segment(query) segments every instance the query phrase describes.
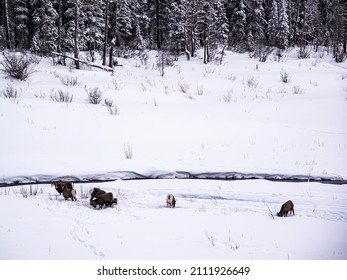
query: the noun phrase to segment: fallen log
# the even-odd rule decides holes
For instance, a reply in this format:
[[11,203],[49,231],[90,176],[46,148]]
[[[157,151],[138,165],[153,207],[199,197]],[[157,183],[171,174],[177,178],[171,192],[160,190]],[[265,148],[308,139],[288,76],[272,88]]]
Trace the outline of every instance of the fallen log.
[[55,52],[52,52],[53,55],[59,56],[70,59],[76,61],[81,62],[79,63],[85,64],[92,67],[98,68],[105,71],[110,72],[114,72],[113,68],[106,66],[96,64],[86,61],[79,59],[73,57],[68,55]]

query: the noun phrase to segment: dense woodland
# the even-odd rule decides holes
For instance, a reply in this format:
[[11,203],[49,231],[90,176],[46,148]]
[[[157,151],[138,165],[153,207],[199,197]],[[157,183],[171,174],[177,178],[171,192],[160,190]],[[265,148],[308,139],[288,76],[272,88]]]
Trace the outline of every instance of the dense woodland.
[[12,50],[29,50],[40,55],[49,55],[53,52],[73,53],[76,58],[81,51],[88,52],[92,62],[97,52],[101,54],[104,65],[112,62],[112,55],[124,55],[134,50],[156,49],[178,54],[184,53],[189,58],[196,55],[196,51],[201,48],[204,50],[204,62],[208,64],[216,50],[231,49],[238,52],[247,52],[265,62],[269,53],[277,52],[279,57],[287,48],[295,46],[299,48],[299,56],[306,57],[311,49],[316,50],[322,48],[332,54],[338,63],[346,59],[347,45],[347,0],[174,0],[0,0],[0,14],[1,18],[0,33],[0,48]]

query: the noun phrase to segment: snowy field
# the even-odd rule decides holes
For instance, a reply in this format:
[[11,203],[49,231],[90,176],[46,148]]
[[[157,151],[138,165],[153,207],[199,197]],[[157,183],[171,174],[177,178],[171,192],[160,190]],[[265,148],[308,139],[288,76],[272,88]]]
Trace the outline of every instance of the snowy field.
[[[0,229],[1,250],[0,259],[81,259],[101,260],[118,259],[122,260],[173,259],[203,260],[214,259],[231,259],[260,260],[297,259],[328,260],[347,259],[347,186],[328,185],[317,183],[276,183],[263,180],[229,181],[201,180],[165,180],[154,180],[119,181],[103,184],[75,184],[78,195],[78,201],[65,200],[49,185],[32,186],[32,191],[38,191],[37,195],[23,198],[24,189],[30,191],[29,186],[0,189],[0,212],[12,215],[2,215]],[[89,206],[89,199],[83,196],[93,186],[98,186],[117,195],[119,205],[99,210]],[[295,215],[286,217],[273,217],[288,198],[294,202]],[[177,204],[175,209],[166,208],[165,198],[168,193],[174,193],[177,199]]]
[[[171,67],[166,66],[163,78],[156,68],[156,55],[151,51],[147,59],[137,57],[118,60],[122,67],[116,67],[114,74],[94,68],[85,67],[80,70],[53,64],[52,59],[42,59],[31,76],[25,81],[13,80],[0,72],[0,212],[12,215],[2,215],[0,225],[0,259],[347,259],[347,185],[321,184],[312,180],[347,180],[347,63],[335,64],[330,57],[312,53],[312,59],[300,60],[296,59],[296,51],[292,49],[280,63],[271,58],[264,64],[243,55],[228,52],[221,65],[214,63],[205,66],[199,57],[187,62],[182,56]],[[91,207],[87,196],[89,189],[98,186],[111,191],[119,198],[118,206],[97,211]],[[66,201],[48,184],[34,185],[37,181],[48,182],[59,178],[81,182],[74,185],[79,197],[76,202]],[[296,215],[285,218],[273,217],[287,199],[294,200]],[[306,179],[304,183],[272,182],[262,179],[270,177]],[[231,181],[202,180],[202,178],[256,177],[260,180]],[[100,104],[88,104],[88,92],[95,90],[103,95]],[[178,200],[176,209],[165,208],[165,196],[172,192]],[[30,186],[5,187],[13,183],[31,183],[31,189],[38,194],[24,197]],[[71,102],[57,102],[53,100],[60,92],[73,98]],[[7,89],[17,90],[20,98],[10,99],[3,97]],[[118,179],[107,183],[80,183],[90,180],[103,180]],[[121,180],[131,178],[165,178],[160,180]],[[281,74],[288,74],[290,81],[286,83],[282,81]],[[113,104],[109,107],[104,104],[105,99]],[[200,180],[186,180],[194,175]]]

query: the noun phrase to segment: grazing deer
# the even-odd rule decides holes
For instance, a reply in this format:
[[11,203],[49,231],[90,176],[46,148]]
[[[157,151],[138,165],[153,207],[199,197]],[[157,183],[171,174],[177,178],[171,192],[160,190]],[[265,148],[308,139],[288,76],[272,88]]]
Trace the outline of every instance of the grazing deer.
[[99,205],[99,209],[103,209],[102,208],[105,204],[105,207],[112,207],[112,204],[116,204],[116,206],[118,201],[117,198],[114,198],[112,193],[110,192],[108,193],[101,194],[95,199],[91,199],[89,204],[95,208],[96,208],[97,205]]
[[283,204],[280,210],[281,211],[277,213],[277,216],[281,217],[285,216],[286,217],[290,211],[291,213],[292,211],[293,216],[295,214],[294,211],[294,205],[292,201],[290,200],[289,200]]

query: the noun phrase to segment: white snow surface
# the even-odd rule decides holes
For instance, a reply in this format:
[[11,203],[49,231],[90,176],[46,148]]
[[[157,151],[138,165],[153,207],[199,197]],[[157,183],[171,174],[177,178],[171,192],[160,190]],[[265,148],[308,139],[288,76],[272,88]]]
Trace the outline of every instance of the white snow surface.
[[[156,52],[150,52],[147,64],[137,57],[118,60],[122,67],[116,67],[114,74],[94,68],[84,68],[80,70],[53,64],[51,59],[42,58],[35,71],[26,81],[13,80],[0,72],[0,185],[15,183],[32,183],[32,189],[38,190],[38,195],[22,198],[29,186],[0,187],[0,211],[12,215],[1,215],[0,230],[0,259],[294,259],[347,259],[347,191],[345,186],[309,182],[309,179],[347,180],[347,63],[335,64],[329,56],[313,55],[311,59],[298,60],[293,49],[280,63],[271,58],[263,64],[245,54],[227,53],[221,65],[214,63],[204,65],[200,57],[187,61],[180,56],[173,67],[166,67],[163,78],[156,69]],[[34,185],[34,182],[47,182],[60,178],[73,181],[118,180],[105,183],[77,183],[78,201],[65,201],[49,184]],[[89,198],[81,195],[96,185],[111,191],[120,199],[118,205],[111,208],[96,210],[89,205]],[[87,91],[95,87],[118,108],[120,114],[112,115],[104,104],[88,104]],[[181,179],[194,176],[200,178],[295,178],[308,179],[305,183],[271,182],[264,180],[226,181]],[[288,198],[294,201],[296,214],[285,218],[271,217]],[[54,102],[50,96],[60,90],[74,96],[71,103]],[[171,192],[178,198],[177,209],[165,208],[165,196]],[[17,90],[21,97],[15,100],[5,98],[2,93],[8,85]],[[285,70],[290,77],[290,83],[282,83],[280,72]],[[64,85],[62,81],[72,77],[78,85]],[[166,179],[126,181],[133,178],[162,178]],[[132,153],[131,160],[126,157],[126,151]]]
[[[210,180],[160,179],[155,180],[121,180],[100,184],[74,184],[78,195],[78,201],[64,200],[51,185],[32,186],[33,191],[38,191],[37,195],[23,198],[23,188],[29,192],[29,186],[8,188],[0,188],[0,210],[2,214],[0,228],[0,259],[43,260],[71,259],[86,260],[109,260],[113,259],[126,260],[176,259],[207,260],[213,259],[294,260],[328,260],[347,259],[347,186],[322,184],[316,182],[294,183],[271,182],[264,180],[223,181]],[[118,203],[111,208],[95,209],[89,205],[89,198],[84,195],[93,187],[100,187],[118,197]],[[294,202],[295,215],[284,217],[275,216],[282,204],[289,199]],[[167,193],[173,193],[177,200],[176,208],[167,208],[165,201]]]

